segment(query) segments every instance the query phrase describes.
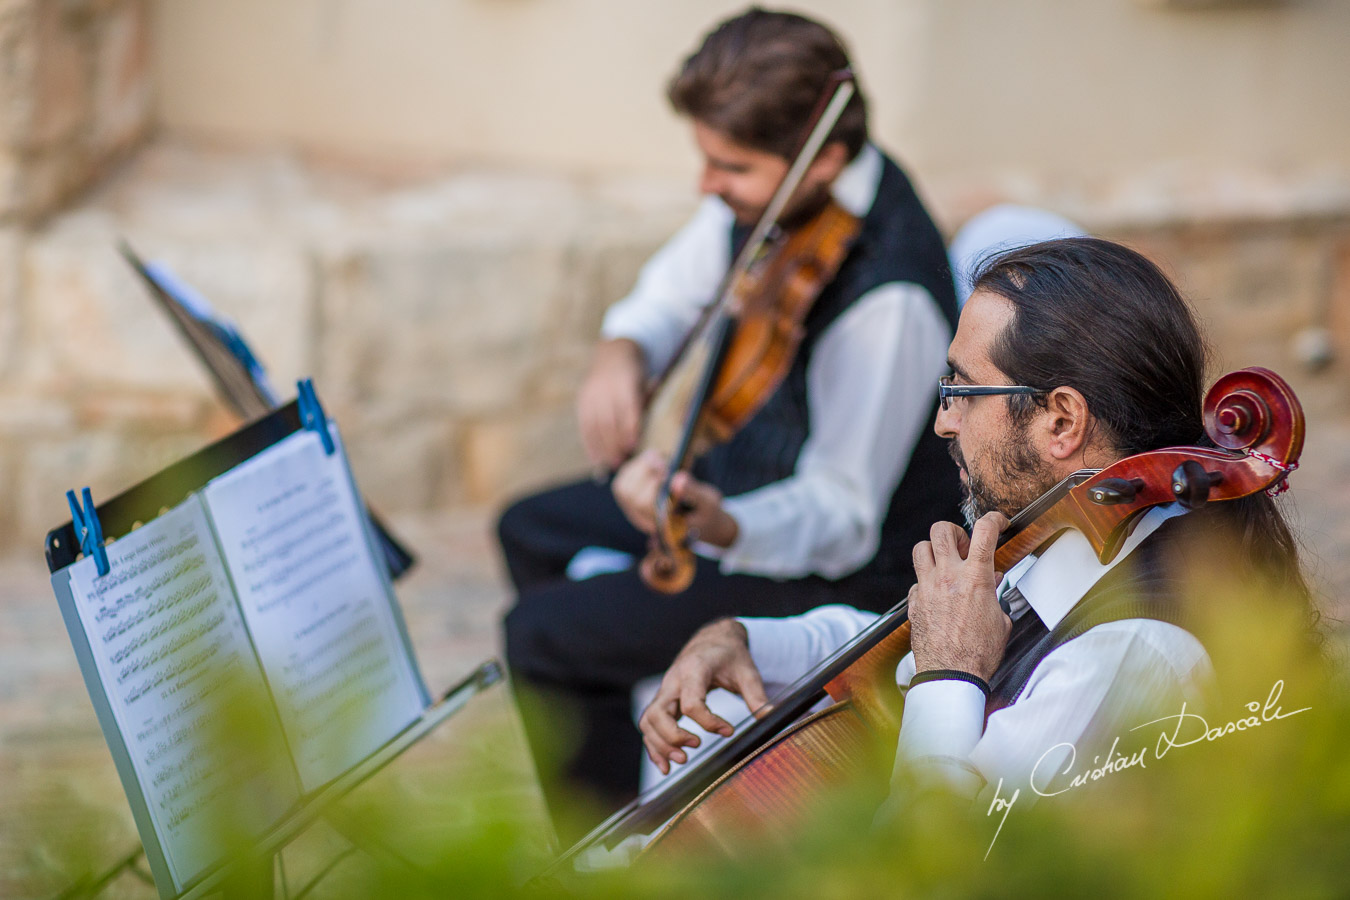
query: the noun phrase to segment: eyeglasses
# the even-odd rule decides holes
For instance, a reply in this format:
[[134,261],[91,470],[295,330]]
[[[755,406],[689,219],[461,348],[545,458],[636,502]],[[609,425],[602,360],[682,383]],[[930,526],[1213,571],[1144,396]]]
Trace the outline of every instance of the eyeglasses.
[[1027,386],[1014,385],[1008,386],[960,385],[953,384],[952,376],[942,376],[938,382],[938,388],[940,407],[944,410],[950,409],[952,398],[994,395],[1026,395],[1043,394],[1047,391]]

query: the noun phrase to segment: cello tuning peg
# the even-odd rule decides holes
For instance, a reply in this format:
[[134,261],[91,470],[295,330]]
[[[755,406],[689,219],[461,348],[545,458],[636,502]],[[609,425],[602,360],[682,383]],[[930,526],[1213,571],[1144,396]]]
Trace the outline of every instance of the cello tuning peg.
[[1102,481],[1092,487],[1088,492],[1089,499],[1094,503],[1101,505],[1114,505],[1133,501],[1136,496],[1146,485],[1145,481],[1140,478],[1127,479],[1119,478],[1110,478]]
[[1195,509],[1205,504],[1208,499],[1210,489],[1223,481],[1223,473],[1216,471],[1206,471],[1200,463],[1194,460],[1188,460],[1176,468],[1172,475],[1172,491],[1178,502],[1188,509]]

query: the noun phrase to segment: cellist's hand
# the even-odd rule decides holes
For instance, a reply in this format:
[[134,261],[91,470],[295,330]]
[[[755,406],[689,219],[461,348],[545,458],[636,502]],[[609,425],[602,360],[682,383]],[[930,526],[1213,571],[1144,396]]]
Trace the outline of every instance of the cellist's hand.
[[912,551],[917,581],[909,596],[909,616],[912,629],[912,647],[917,672],[947,668],[973,674],[988,681],[1003,659],[1010,633],[1011,621],[998,604],[995,593],[1002,576],[993,566],[999,533],[1007,527],[1008,519],[998,512],[990,512],[976,522],[969,537],[955,523],[939,522],[931,528],[931,540],[917,544]]
[[643,352],[635,342],[627,339],[601,341],[595,348],[590,369],[578,394],[577,405],[578,424],[584,448],[591,464],[611,470],[618,467],[633,451],[637,444],[642,410],[645,363]]
[[750,655],[746,630],[738,621],[729,618],[715,621],[699,630],[684,647],[665,674],[655,697],[639,718],[639,725],[648,756],[663,774],[669,773],[671,763],[687,763],[687,754],[682,748],[699,746],[700,738],[678,725],[679,718],[687,715],[707,731],[727,736],[734,730],[731,724],[711,712],[706,703],[707,693],[714,688],[723,688],[741,696],[758,717],[767,712],[767,699],[761,677]]
[[[677,472],[671,482],[672,495],[679,505],[679,513],[686,523],[692,539],[722,547],[730,547],[740,532],[735,519],[722,508],[723,495],[716,487],[697,480],[686,472]],[[657,497],[668,470],[666,461],[655,450],[649,450],[621,465],[612,482],[611,488],[617,503],[634,527],[646,534],[652,534],[655,528],[655,509]]]

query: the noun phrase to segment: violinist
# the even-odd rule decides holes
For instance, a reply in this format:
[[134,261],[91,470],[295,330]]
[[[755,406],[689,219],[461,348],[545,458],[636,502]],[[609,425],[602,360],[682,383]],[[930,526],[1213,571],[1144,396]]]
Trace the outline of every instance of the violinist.
[[[948,356],[952,374],[942,380],[935,432],[946,439],[960,470],[969,532],[941,521],[912,549],[918,582],[909,595],[912,652],[902,659],[895,675],[904,693],[896,772],[937,780],[973,797],[1004,784],[1026,786],[1031,773],[1063,773],[1070,746],[1085,750],[1151,718],[1152,711],[1198,705],[1211,672],[1206,650],[1190,631],[1180,596],[1185,552],[1199,535],[1221,534],[1236,546],[1235,557],[1273,590],[1308,602],[1293,536],[1276,504],[1264,493],[1190,510],[1175,502],[1144,512],[1113,562],[1103,566],[1082,534],[1071,529],[1003,574],[994,570],[995,546],[1006,521],[1076,469],[1102,467],[1138,452],[1197,443],[1205,433],[1202,416],[1205,346],[1188,305],[1154,263],[1120,245],[1094,238],[1049,241],[996,256],[978,271]],[[730,733],[702,702],[710,686],[729,687],[755,708],[766,701],[766,685],[790,682],[876,618],[871,613],[836,605],[792,618],[724,619],[704,627],[682,650],[639,722],[649,755],[664,772],[699,740],[677,720],[684,714],[710,732]]]
[[944,370],[944,352],[957,318],[954,290],[940,235],[903,172],[868,139],[866,108],[860,92],[851,98],[778,222],[789,233],[832,199],[861,222],[860,231],[837,273],[818,295],[804,323],[804,337],[783,383],[744,427],[674,479],[671,489],[697,542],[694,582],[679,595],[656,594],[642,582],[633,562],[647,550],[655,497],[669,461],[654,453],[631,455],[637,445],[647,382],[666,368],[705,306],[712,302],[738,246],[766,208],[833,76],[851,66],[840,40],[824,26],[797,15],[753,9],[714,28],[669,84],[669,101],[689,122],[703,163],[699,189],[707,195],[690,222],[648,261],[631,293],[610,308],[577,404],[581,435],[592,464],[615,473],[609,485],[588,479],[523,499],[504,512],[498,533],[518,600],[505,619],[506,654],[516,688],[572,718],[573,745],[523,703],[527,732],[537,756],[566,753],[564,776],[612,808],[636,793],[642,748],[631,710],[630,692],[639,679],[660,674],[699,626],[724,615],[794,615],[830,602],[883,610],[915,580],[907,548],[926,535],[932,521],[958,515],[958,475],[940,440],[926,429],[936,407],[930,385]]

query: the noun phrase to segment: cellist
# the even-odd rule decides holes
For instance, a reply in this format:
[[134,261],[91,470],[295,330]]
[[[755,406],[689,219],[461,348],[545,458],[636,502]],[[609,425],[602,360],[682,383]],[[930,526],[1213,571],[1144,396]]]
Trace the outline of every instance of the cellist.
[[[834,279],[820,292],[805,322],[805,337],[784,383],[747,425],[671,486],[699,543],[695,581],[678,596],[659,596],[644,585],[629,560],[591,577],[567,566],[587,547],[640,557],[646,548],[656,488],[668,461],[650,454],[633,457],[647,379],[663,370],[700,313],[713,298],[737,246],[763,211],[802,139],[813,108],[835,74],[851,65],[840,40],[824,26],[796,15],[753,9],[716,27],[668,86],[670,102],[689,119],[703,164],[700,189],[707,196],[691,220],[647,263],[631,293],[610,308],[577,404],[581,434],[592,463],[617,472],[609,485],[587,480],[523,499],[504,513],[498,532],[518,601],[505,620],[506,652],[515,685],[571,715],[579,739],[564,764],[567,777],[612,808],[635,794],[642,748],[630,707],[630,690],[639,679],[662,672],[695,629],[721,615],[793,615],[830,602],[882,610],[915,579],[907,550],[935,520],[957,516],[957,471],[927,426],[936,406],[929,386],[944,370],[943,354],[956,320],[954,291],[941,237],[903,172],[868,139],[866,109],[860,93],[850,101],[778,223],[789,232],[831,198],[861,221],[861,231]],[[560,750],[564,740],[526,707],[526,727],[537,756]]]
[[[1102,239],[1078,238],[1046,242],[1000,255],[982,264],[949,351],[951,375],[941,379],[935,433],[946,439],[960,469],[969,533],[941,521],[912,549],[918,582],[909,595],[912,652],[901,660],[896,677],[904,692],[896,771],[935,778],[972,797],[999,789],[1053,792],[1074,774],[1072,755],[1091,757],[1132,726],[1201,702],[1212,670],[1206,650],[1190,630],[1182,590],[1188,551],[1195,552],[1197,536],[1222,535],[1248,581],[1306,605],[1310,621],[1315,618],[1292,534],[1277,504],[1264,493],[1189,510],[1179,502],[1155,506],[1141,516],[1115,559],[1102,565],[1081,533],[1072,530],[1002,574],[993,568],[999,531],[1011,517],[1076,469],[1099,468],[1141,451],[1201,443],[1206,348],[1187,303],[1157,266],[1136,252]],[[730,726],[707,711],[702,700],[712,685],[734,689],[755,709],[766,700],[765,683],[789,683],[876,618],[867,612],[835,605],[791,618],[724,619],[704,627],[683,649],[639,722],[649,755],[664,772],[699,740],[677,723],[683,713],[710,731],[729,734]],[[1291,467],[1263,458],[1279,483]]]

